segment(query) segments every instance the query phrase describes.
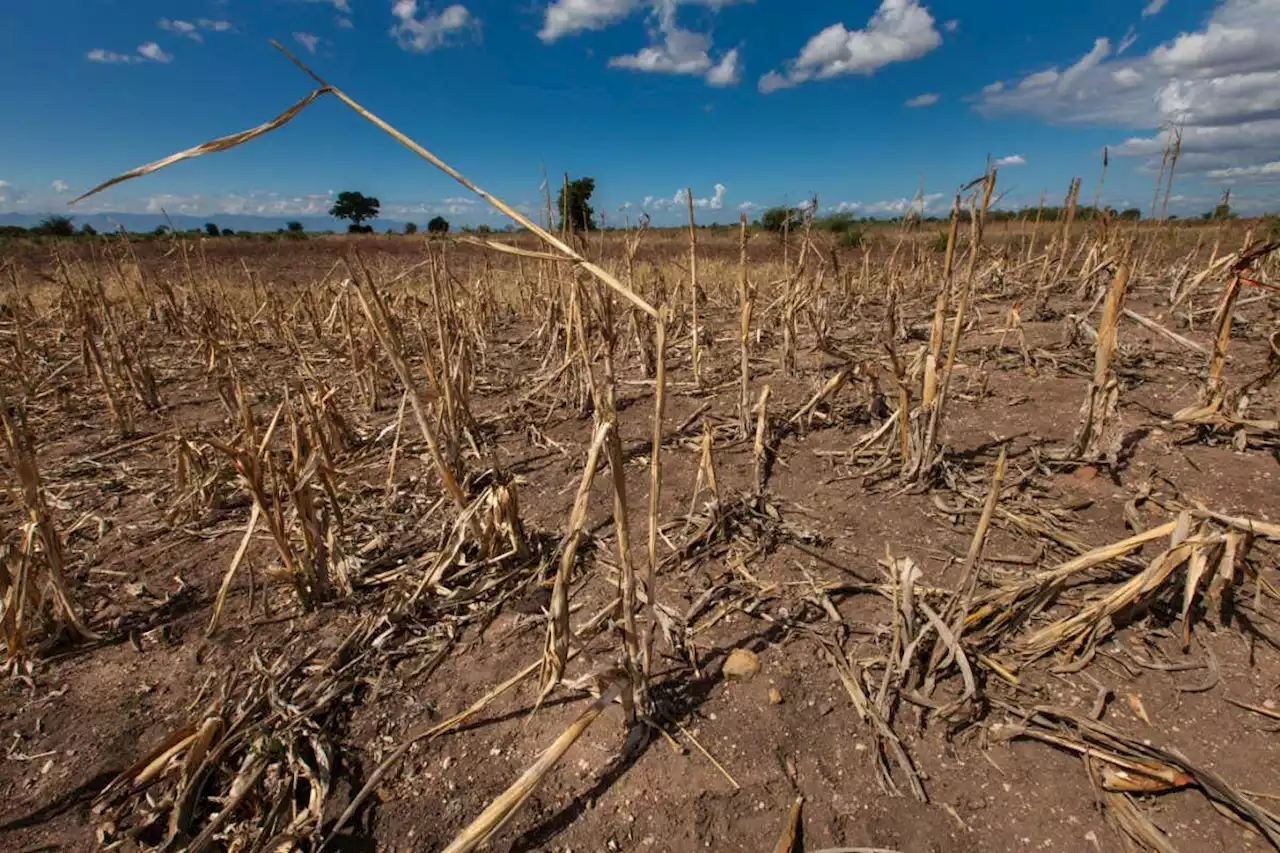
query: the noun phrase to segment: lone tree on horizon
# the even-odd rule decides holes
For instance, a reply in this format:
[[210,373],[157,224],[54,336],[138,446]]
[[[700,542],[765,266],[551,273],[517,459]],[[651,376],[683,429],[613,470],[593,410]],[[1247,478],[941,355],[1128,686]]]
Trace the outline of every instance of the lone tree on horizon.
[[448,233],[450,229],[450,223],[441,216],[436,216],[427,223],[427,230],[429,234],[438,235],[444,235]]
[[363,226],[364,221],[377,219],[380,209],[380,201],[375,197],[368,197],[359,192],[351,191],[342,191],[337,197],[328,214],[336,219],[349,220],[351,224],[348,229],[349,233],[365,233],[372,230],[370,226]]
[[559,192],[558,207],[562,225],[567,222],[570,229],[576,232],[595,229],[594,212],[589,202],[595,188],[594,178],[584,177],[567,182]]

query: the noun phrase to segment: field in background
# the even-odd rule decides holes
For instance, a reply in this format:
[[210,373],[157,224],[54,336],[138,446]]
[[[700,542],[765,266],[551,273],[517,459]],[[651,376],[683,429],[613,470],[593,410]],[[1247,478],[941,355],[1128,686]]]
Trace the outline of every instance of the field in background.
[[15,243],[0,265],[0,373],[6,456],[0,584],[11,677],[0,719],[0,839],[5,849],[469,850],[488,836],[493,850],[1280,850],[1275,719],[1279,715],[1280,353],[1276,259],[1265,224],[995,223],[867,228],[858,247],[829,234],[687,230],[594,233],[572,246],[605,275],[555,257],[531,233],[430,241],[405,236]]

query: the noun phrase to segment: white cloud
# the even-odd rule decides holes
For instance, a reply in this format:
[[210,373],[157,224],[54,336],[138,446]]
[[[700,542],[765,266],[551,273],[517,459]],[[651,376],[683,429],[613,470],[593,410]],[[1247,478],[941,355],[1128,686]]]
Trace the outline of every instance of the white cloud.
[[66,194],[70,188],[69,184],[63,180],[59,179],[52,182],[51,187],[54,193],[58,195]]
[[1027,164],[1024,155],[1010,155],[996,160],[994,164],[996,167],[1019,166]]
[[944,22],[944,29],[949,33],[953,33],[957,31],[959,27],[959,21],[954,19]]
[[1168,0],[1151,0],[1142,12],[1142,18],[1151,17],[1157,15],[1164,9],[1167,4]]
[[[718,183],[714,185],[714,196],[708,200],[705,206],[715,210],[723,209],[724,196],[727,189],[723,184]],[[695,206],[700,206],[701,200],[695,199]]]
[[1137,40],[1138,36],[1135,27],[1130,26],[1121,40],[1117,48],[1116,53],[1118,55],[1125,53]]
[[609,61],[609,67],[626,69],[641,72],[704,76],[708,85],[722,87],[736,84],[740,80],[739,51],[736,47],[729,51],[717,62],[710,55],[711,41],[708,36],[679,27],[676,22],[677,0],[657,0],[655,14],[657,26],[650,34],[651,44],[635,54],[612,57]]
[[1280,179],[1280,161],[1273,161],[1259,165],[1244,167],[1235,167],[1211,170],[1206,173],[1207,177],[1213,179],[1223,179],[1275,177]]
[[864,29],[849,30],[841,23],[833,24],[812,37],[802,49],[798,57],[788,62],[784,74],[772,70],[759,80],[758,89],[764,93],[800,84],[813,79],[825,79],[848,74],[871,75],[888,64],[918,59],[940,46],[942,39],[931,13],[917,0],[882,0],[881,4]]
[[748,213],[760,207],[755,202],[749,201],[744,201],[736,207],[740,213]]
[[354,24],[350,18],[339,16],[336,20],[336,25],[341,29],[354,29]]
[[141,59],[134,55],[121,54],[116,52],[100,49],[94,49],[86,52],[86,57],[89,61],[94,62],[110,64],[118,64],[139,62]]
[[[642,208],[658,211],[673,210],[678,211],[688,209],[688,197],[685,189],[680,189],[670,197],[663,197],[645,196],[641,204]],[[716,183],[713,188],[715,195],[707,197],[694,197],[693,206],[698,209],[723,210],[727,187],[720,183]]]
[[603,29],[623,19],[644,5],[643,0],[557,0],[548,6],[538,37],[545,42],[552,42],[563,36],[589,30]]
[[1060,91],[1069,90],[1084,75],[1099,65],[1111,52],[1110,40],[1106,38],[1096,38],[1092,50],[1061,74],[1057,81],[1057,85]]
[[450,38],[459,33],[477,31],[480,23],[465,6],[458,4],[450,5],[438,13],[426,11],[419,17],[417,0],[395,0],[391,12],[398,22],[391,28],[390,33],[402,49],[418,53],[429,52],[447,44]]
[[992,95],[1004,91],[1004,81],[995,81],[982,89],[982,94],[987,95]]
[[867,215],[888,215],[899,216],[904,215],[913,210],[922,210],[926,213],[938,210],[938,202],[943,199],[943,193],[934,193],[910,198],[903,197],[897,199],[878,201],[865,204],[852,203],[852,207]]
[[173,61],[173,55],[166,53],[156,42],[145,42],[136,49],[139,55],[148,60],[160,63],[168,63]]
[[554,0],[547,6],[543,20],[543,25],[538,34],[539,38],[546,43],[551,43],[562,37],[588,31],[604,29],[623,20],[632,14],[644,8],[659,10],[664,6],[699,5],[716,9],[754,0]]
[[842,214],[853,213],[863,206],[860,202],[842,202],[830,208],[832,212]]
[[757,88],[761,93],[766,94],[796,85],[783,75],[775,71],[769,71],[759,79]]
[[189,38],[194,41],[199,42],[203,42],[203,37],[200,33],[196,24],[183,20],[171,20],[166,18],[162,18],[157,21],[157,26],[161,29],[177,35]]
[[349,0],[302,0],[302,2],[322,3],[332,5],[336,11],[346,14],[351,14],[352,10]]
[[1151,135],[1135,137],[1111,148],[1116,155],[1160,159],[1166,138],[1162,129],[1172,124],[1184,127],[1179,170],[1189,174],[1262,166],[1274,160],[1280,141],[1280,44],[1269,34],[1275,20],[1280,19],[1280,0],[1219,0],[1210,17],[1196,30],[1182,33],[1140,56],[1112,57],[1107,39],[1096,39],[1093,48],[1065,71],[1052,68],[1031,74],[1011,86],[989,87],[975,98],[979,110],[986,114],[1020,114],[1036,116],[1054,123],[1080,123],[1153,129]]
[[924,93],[908,100],[904,103],[907,107],[916,108],[932,106],[938,102],[941,97],[935,93]]
[[708,85],[719,87],[735,86],[741,79],[741,73],[740,52],[738,48],[733,48],[724,54],[721,60],[708,71],[705,78]]
[[1139,85],[1143,79],[1142,73],[1131,67],[1125,67],[1112,72],[1112,80],[1119,86],[1123,88],[1130,88]]
[[321,40],[319,36],[306,32],[294,32],[293,35],[294,40],[310,53],[314,55]]
[[234,29],[233,25],[228,21],[222,20],[200,19],[196,23],[203,29],[215,32],[229,32]]

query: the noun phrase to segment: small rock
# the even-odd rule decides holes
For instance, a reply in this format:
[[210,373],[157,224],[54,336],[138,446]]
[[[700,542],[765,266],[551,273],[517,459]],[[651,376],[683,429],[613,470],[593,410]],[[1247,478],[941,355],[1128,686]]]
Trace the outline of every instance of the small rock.
[[760,669],[759,657],[753,652],[746,649],[735,649],[729,655],[724,664],[722,672],[725,678],[735,680],[748,681],[756,675]]
[[776,688],[770,687],[768,693],[768,699],[771,705],[781,705],[784,701],[781,693]]

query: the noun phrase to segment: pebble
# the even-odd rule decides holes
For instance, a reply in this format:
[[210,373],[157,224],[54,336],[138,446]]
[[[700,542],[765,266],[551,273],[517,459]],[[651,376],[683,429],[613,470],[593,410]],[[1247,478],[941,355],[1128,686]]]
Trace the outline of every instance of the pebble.
[[759,657],[753,652],[746,649],[734,649],[727,658],[722,671],[725,678],[734,680],[749,681],[760,671]]

